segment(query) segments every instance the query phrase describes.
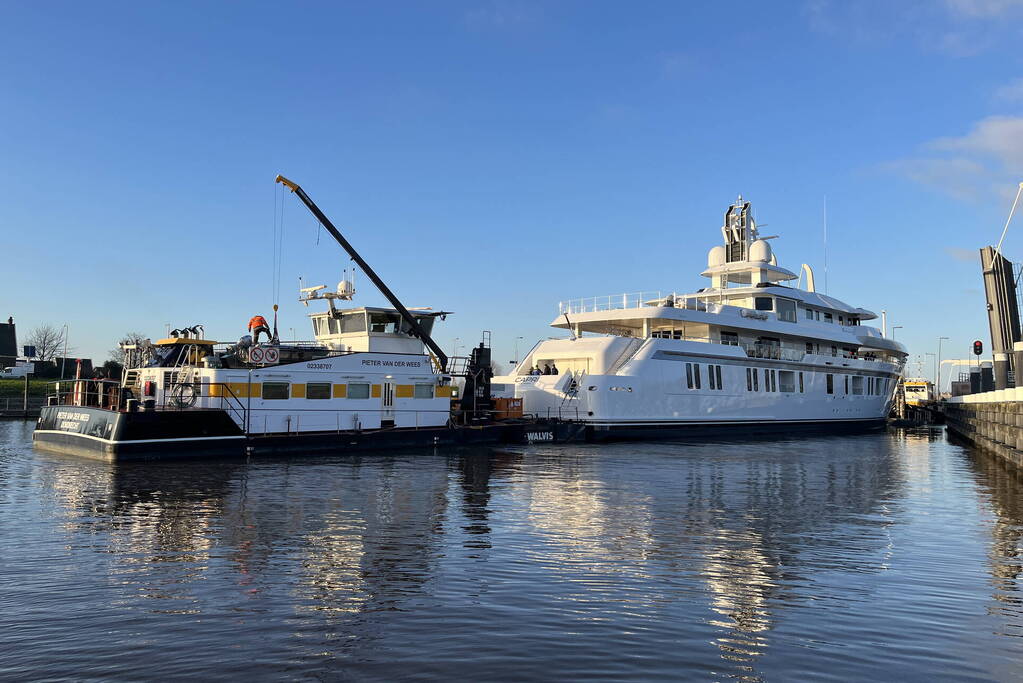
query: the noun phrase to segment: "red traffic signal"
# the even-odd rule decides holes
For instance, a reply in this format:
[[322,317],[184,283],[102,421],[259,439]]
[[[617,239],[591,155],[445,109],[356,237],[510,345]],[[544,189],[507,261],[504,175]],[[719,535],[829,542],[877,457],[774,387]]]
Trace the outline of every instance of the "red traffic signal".
[[983,351],[983,344],[981,340],[975,340],[973,343],[973,353],[978,356],[982,355]]

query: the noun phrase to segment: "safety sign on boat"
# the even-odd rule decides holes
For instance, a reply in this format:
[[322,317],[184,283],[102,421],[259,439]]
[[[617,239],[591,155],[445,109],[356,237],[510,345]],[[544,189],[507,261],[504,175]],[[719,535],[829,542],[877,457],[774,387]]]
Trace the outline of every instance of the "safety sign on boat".
[[279,349],[271,347],[254,346],[249,352],[249,361],[253,363],[270,364],[276,364],[279,360]]

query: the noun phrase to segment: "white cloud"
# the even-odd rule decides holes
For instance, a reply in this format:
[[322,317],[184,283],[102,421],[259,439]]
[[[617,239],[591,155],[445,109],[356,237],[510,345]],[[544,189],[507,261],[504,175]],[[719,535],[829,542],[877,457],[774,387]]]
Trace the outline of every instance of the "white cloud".
[[994,93],[995,98],[1008,101],[1023,101],[1023,78],[1019,78],[997,89]]
[[996,18],[1023,9],[1023,0],[945,0],[946,7],[953,13],[976,18]]
[[465,25],[473,31],[496,30],[503,30],[515,28],[531,23],[535,18],[534,13],[527,7],[520,3],[507,0],[494,0],[484,5],[467,11],[464,16]]
[[977,249],[969,249],[957,247],[945,247],[944,250],[950,257],[957,261],[974,264],[979,263],[979,255]]
[[991,160],[1001,165],[1003,170],[1016,174],[1023,173],[1023,117],[1007,116],[992,116],[979,121],[969,133],[961,137],[941,138],[930,143],[931,148],[941,151],[947,151],[961,154],[968,158]]
[[940,53],[956,57],[969,57],[1000,46],[1015,45],[1020,35],[1018,18],[1023,16],[1023,0],[905,0],[893,2],[889,0],[852,2],[833,0],[804,0],[803,12],[810,30],[855,43],[870,45],[880,42],[912,43],[924,53]]
[[1013,194],[1023,172],[1023,117],[1005,116],[990,116],[976,123],[969,132],[962,136],[939,138],[928,143],[922,148],[931,154],[887,163],[884,168],[898,173],[914,181],[937,189],[958,199],[977,200],[990,198],[994,196],[1004,197],[1009,191]]

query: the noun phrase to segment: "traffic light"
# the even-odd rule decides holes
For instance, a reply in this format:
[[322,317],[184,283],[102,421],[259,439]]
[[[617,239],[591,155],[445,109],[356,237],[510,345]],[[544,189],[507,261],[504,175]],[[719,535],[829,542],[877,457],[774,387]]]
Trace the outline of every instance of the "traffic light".
[[975,340],[973,343],[973,351],[974,355],[978,356],[982,355],[983,351],[983,344],[981,340]]

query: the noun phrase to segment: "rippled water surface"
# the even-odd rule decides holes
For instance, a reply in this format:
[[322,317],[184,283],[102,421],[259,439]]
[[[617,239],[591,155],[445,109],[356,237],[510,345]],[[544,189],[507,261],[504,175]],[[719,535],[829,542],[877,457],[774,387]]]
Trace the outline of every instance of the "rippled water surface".
[[938,429],[787,441],[671,443],[398,453],[330,458],[111,465],[32,451],[29,423],[0,421],[0,678],[146,679],[513,680],[535,679],[1018,680],[1023,674],[1022,592],[1023,480],[986,456],[948,442]]

